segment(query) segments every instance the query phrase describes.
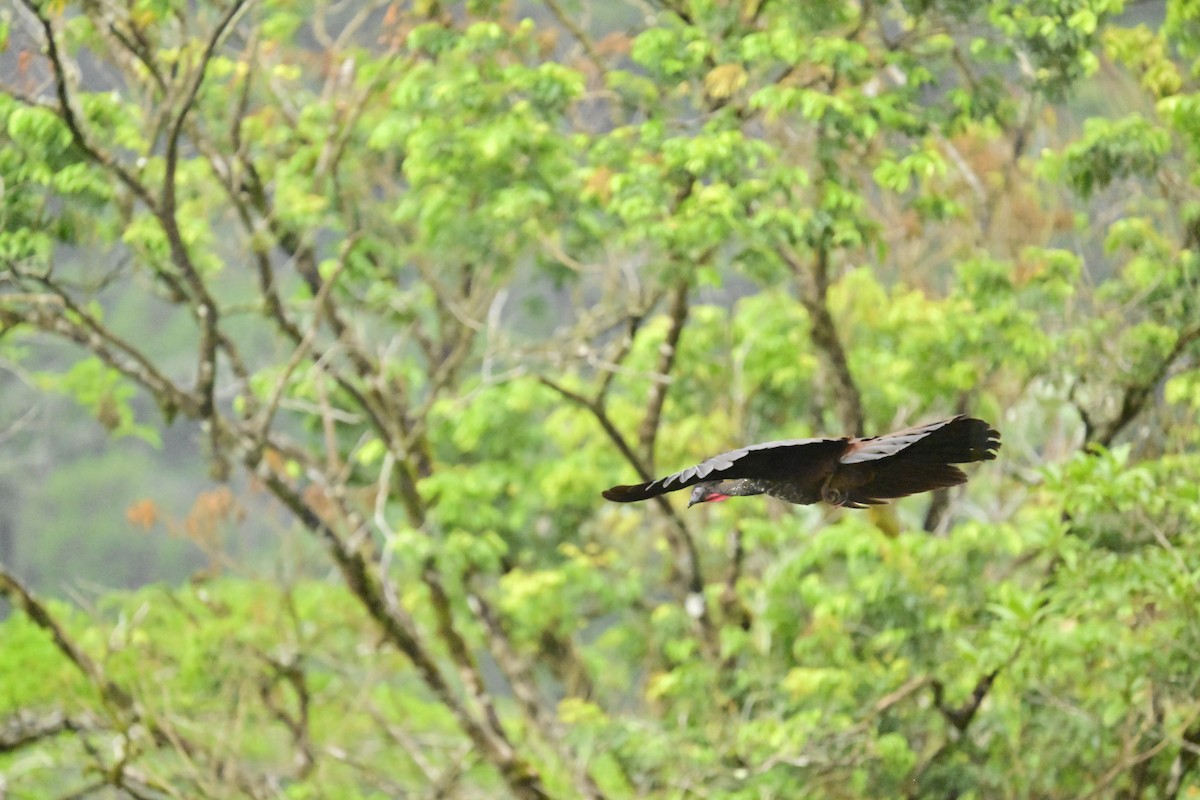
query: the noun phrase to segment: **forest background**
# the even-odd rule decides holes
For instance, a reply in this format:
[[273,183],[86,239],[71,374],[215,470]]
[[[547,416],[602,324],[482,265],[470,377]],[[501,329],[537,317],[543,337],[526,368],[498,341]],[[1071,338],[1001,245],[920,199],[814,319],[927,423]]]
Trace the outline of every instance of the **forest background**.
[[[631,797],[1200,798],[1200,3],[1100,0],[827,2],[685,0],[349,3],[21,0],[0,7],[0,797],[144,798]],[[1004,432],[1000,460],[970,467],[969,485],[861,512],[742,499],[684,512],[682,497],[622,508],[598,493],[754,440],[883,431],[960,412],[982,416]]]

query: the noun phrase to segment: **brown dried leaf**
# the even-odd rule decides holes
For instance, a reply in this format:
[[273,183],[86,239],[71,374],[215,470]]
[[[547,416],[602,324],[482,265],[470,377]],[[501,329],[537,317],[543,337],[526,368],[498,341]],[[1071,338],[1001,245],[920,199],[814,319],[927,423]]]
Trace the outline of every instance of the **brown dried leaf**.
[[142,499],[132,504],[127,508],[125,513],[127,521],[132,525],[139,527],[144,531],[149,531],[159,519],[159,511],[157,505],[151,499]]

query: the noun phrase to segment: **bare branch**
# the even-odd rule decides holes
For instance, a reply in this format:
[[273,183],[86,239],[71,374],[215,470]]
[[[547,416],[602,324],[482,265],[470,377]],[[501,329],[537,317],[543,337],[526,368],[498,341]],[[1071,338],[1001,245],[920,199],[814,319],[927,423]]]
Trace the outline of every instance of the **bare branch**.
[[[211,34],[167,134],[164,162],[165,168],[160,200],[156,213],[167,239],[174,265],[180,272],[192,295],[193,309],[201,328],[197,372],[197,389],[200,401],[200,415],[203,420],[211,420],[215,412],[215,391],[219,309],[192,261],[178,224],[177,213],[176,175],[181,135],[185,121],[195,104],[209,64],[219,43],[230,25],[244,7],[244,3],[239,0],[232,3]],[[214,459],[221,459],[214,426],[210,426],[211,454]]]
[[864,418],[860,392],[850,371],[845,351],[827,303],[829,280],[828,247],[817,247],[812,265],[806,266],[789,247],[780,247],[780,254],[792,269],[800,288],[800,298],[810,317],[812,340],[824,362],[832,382],[831,393],[841,423],[847,431],[856,436],[864,436]]
[[646,316],[641,313],[634,313],[629,315],[625,322],[626,326],[625,335],[618,340],[616,353],[609,360],[610,368],[606,369],[597,395],[598,402],[603,403],[618,372],[618,368],[630,352],[638,331]]
[[[23,713],[19,713],[0,724],[0,753],[11,753],[23,748],[66,733],[77,733],[98,728],[98,721],[89,716],[68,716],[58,710],[39,716]],[[0,582],[4,575],[0,572]],[[1,585],[0,592],[4,592]]]
[[[660,495],[653,499],[670,523],[668,527],[668,538],[675,556],[676,568],[681,570],[690,602],[689,611],[693,613],[704,634],[704,641],[715,652],[716,645],[715,632],[703,593],[705,583],[698,549],[688,528],[665,496]],[[544,376],[539,376],[539,382],[590,412],[644,482],[654,480],[652,475],[610,419],[603,405],[567,388]]]
[[548,796],[536,769],[518,755],[502,729],[478,719],[462,701],[432,656],[422,644],[414,623],[402,608],[389,603],[377,573],[360,552],[351,548],[284,479],[269,470],[258,470],[258,474],[272,492],[304,525],[324,542],[348,586],[389,641],[408,658],[426,685],[454,716],[460,728],[499,771],[513,793],[520,798],[540,799]]
[[[258,440],[260,444],[265,442],[277,411],[292,375],[304,360],[310,356],[315,340],[320,328],[322,317],[323,300],[335,283],[344,265],[344,261],[339,265],[329,281],[321,287],[321,291],[314,305],[314,313],[307,330],[294,349],[277,380],[274,388],[267,401],[260,410],[255,424],[258,430]],[[323,359],[318,359],[317,367]]]
[[587,771],[575,758],[569,757],[564,744],[565,734],[553,711],[546,709],[536,687],[534,678],[528,666],[514,650],[497,614],[481,593],[472,587],[468,587],[467,601],[472,611],[483,627],[490,651],[503,672],[523,713],[535,729],[543,731],[548,744],[562,757],[565,763],[575,763],[572,771],[579,794],[592,800],[601,800],[604,796]]
[[4,565],[0,563],[0,594],[6,597],[15,606],[19,608],[38,626],[50,634],[57,649],[99,690],[105,701],[120,709],[129,709],[134,702],[126,690],[110,681],[96,663],[77,645],[61,623]]
[[23,5],[37,20],[43,32],[48,57],[54,74],[56,94],[59,102],[58,112],[70,132],[75,143],[95,162],[111,172],[151,210],[157,207],[148,188],[123,167],[113,156],[99,149],[86,134],[73,108],[67,74],[66,63],[61,56],[50,19],[33,0],[21,0]]
[[432,559],[427,561],[422,570],[422,580],[429,591],[439,634],[447,646],[451,659],[457,667],[461,678],[471,697],[482,710],[484,719],[493,734],[502,740],[507,739],[507,735],[496,711],[495,706],[484,684],[482,676],[468,645],[454,623],[454,616],[449,597],[444,587],[440,573]]
[[587,58],[593,65],[599,75],[603,76],[606,72],[607,68],[590,37],[562,8],[557,0],[544,0],[545,4],[555,18],[580,44]]
[[[260,698],[276,719],[288,730],[298,754],[298,777],[305,777],[312,771],[316,762],[309,730],[309,709],[311,696],[302,659],[298,656],[286,662],[260,652],[259,657],[269,665],[272,673],[271,678],[259,687]],[[274,689],[279,684],[290,686],[296,697],[296,711],[292,712],[276,699]]]
[[1194,770],[1200,758],[1200,726],[1193,724],[1185,729],[1181,737],[1181,744],[1180,751],[1171,767],[1169,778],[1165,790],[1165,797],[1169,800],[1177,800],[1180,792],[1185,784],[1185,780]]
[[[1117,415],[1104,424],[1089,425],[1087,444],[1099,444],[1105,447],[1110,447],[1116,438],[1142,411],[1153,392],[1164,379],[1177,360],[1181,358],[1194,343],[1200,340],[1200,324],[1196,324],[1180,332],[1172,349],[1163,359],[1156,370],[1143,381],[1125,386],[1123,390],[1121,405]],[[1091,419],[1085,416],[1085,423],[1092,423]]]
[[608,416],[604,407],[544,376],[538,376],[539,382],[556,392],[566,399],[588,410],[634,469],[643,481],[653,481],[653,475],[632,448]]
[[961,705],[955,708],[944,705],[944,686],[941,681],[935,679],[930,681],[935,705],[939,711],[954,728],[963,733],[970,724],[983,701],[986,697],[1002,668],[998,667],[979,679],[969,698]]
[[678,345],[688,314],[689,287],[686,281],[680,281],[673,291],[669,313],[670,326],[664,341],[660,346],[660,357],[647,401],[647,410],[638,431],[638,443],[643,461],[648,471],[653,472],[655,460],[654,456],[655,442],[660,423],[661,414],[669,386],[668,379],[675,361]]
[[190,416],[198,415],[199,407],[192,395],[177,386],[170,380],[136,348],[116,335],[78,305],[61,289],[50,281],[38,280],[59,297],[68,314],[50,310],[40,305],[14,311],[0,305],[0,326],[7,327],[28,323],[41,330],[55,334],[80,346],[148,390],[168,416],[176,410],[182,410]]

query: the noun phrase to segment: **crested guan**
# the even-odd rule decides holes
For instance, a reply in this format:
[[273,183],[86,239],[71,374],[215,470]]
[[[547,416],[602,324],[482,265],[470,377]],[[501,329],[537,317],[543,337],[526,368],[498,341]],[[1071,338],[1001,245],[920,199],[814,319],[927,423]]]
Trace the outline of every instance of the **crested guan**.
[[797,439],[763,443],[724,453],[668,477],[637,485],[616,486],[603,492],[605,499],[618,502],[639,501],[694,485],[689,504],[716,502],[735,496],[767,494],[794,504],[810,504],[820,501],[853,508],[882,503],[886,500],[967,482],[967,475],[953,464],[994,459],[1001,435],[986,422],[963,415],[874,437]]

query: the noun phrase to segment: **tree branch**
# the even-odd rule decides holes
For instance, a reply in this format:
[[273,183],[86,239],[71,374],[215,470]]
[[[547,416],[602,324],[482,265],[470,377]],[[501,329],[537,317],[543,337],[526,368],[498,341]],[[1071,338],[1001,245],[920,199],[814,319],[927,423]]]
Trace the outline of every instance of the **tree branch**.
[[[1110,447],[1116,438],[1142,411],[1153,392],[1166,377],[1172,366],[1195,342],[1200,341],[1200,323],[1181,331],[1173,347],[1152,374],[1143,382],[1128,385],[1124,387],[1120,409],[1114,418],[1105,423],[1098,425],[1089,425],[1089,432],[1087,444],[1099,444],[1106,448]],[[1084,416],[1085,423],[1092,423],[1091,419]]]
[[78,345],[149,391],[169,418],[179,409],[191,416],[198,416],[199,407],[193,396],[174,384],[134,347],[116,335],[74,302],[65,291],[52,282],[39,278],[38,282],[52,291],[69,313],[48,309],[42,304],[15,311],[0,305],[0,325],[7,327],[28,324],[46,332],[55,334]]
[[1177,800],[1186,778],[1193,772],[1200,758],[1200,725],[1192,724],[1185,729],[1181,737],[1182,745],[1179,753],[1172,765],[1164,796],[1168,800]]
[[940,680],[934,679],[930,681],[935,706],[953,727],[961,733],[965,732],[991,688],[1002,668],[998,667],[979,679],[971,694],[964,703],[956,708],[946,706],[944,702],[944,685]]
[[800,298],[810,317],[812,340],[825,365],[832,384],[830,388],[839,419],[845,430],[855,436],[864,436],[864,418],[860,392],[852,376],[845,351],[827,304],[829,259],[829,249],[823,245],[815,249],[815,260],[807,267],[790,247],[780,247],[781,256],[791,268],[798,282]]
[[573,754],[568,755],[565,746],[565,734],[553,711],[545,708],[528,665],[514,650],[508,635],[495,611],[480,592],[472,586],[467,586],[467,602],[473,613],[483,626],[489,649],[503,673],[524,715],[533,728],[541,732],[549,744],[566,763],[573,765],[572,774],[579,794],[591,800],[602,800],[604,795],[591,777],[585,765],[580,765]]
[[689,287],[686,281],[679,281],[672,293],[669,314],[670,326],[659,351],[660,357],[653,378],[647,403],[646,413],[638,430],[637,438],[642,460],[649,472],[653,472],[655,460],[654,453],[656,436],[660,425],[661,414],[669,387],[669,378],[676,356],[678,344],[689,312]]
[[566,14],[557,0],[544,0],[545,4],[555,18],[580,44],[587,58],[596,69],[599,75],[603,76],[606,72],[606,66],[587,33]]
[[[19,713],[0,724],[0,754],[16,752],[22,748],[67,733],[75,734],[96,729],[98,725],[97,721],[89,716],[69,716],[59,711],[55,711],[39,716],[23,713]],[[0,583],[0,592],[4,591]],[[0,575],[0,582],[4,577]]]
[[126,690],[110,681],[96,664],[74,641],[57,619],[4,565],[0,563],[0,594],[6,597],[15,606],[19,608],[38,626],[50,634],[56,647],[100,692],[105,701],[122,710],[129,709],[134,702]]
[[109,170],[149,208],[155,210],[156,204],[148,189],[109,154],[99,149],[86,135],[72,106],[66,66],[60,54],[51,21],[33,0],[20,0],[26,9],[36,18],[44,34],[48,58],[54,75],[56,96],[59,102],[59,114],[69,130],[76,145],[96,163]]
[[185,121],[195,104],[209,64],[221,39],[244,6],[241,0],[233,2],[210,35],[175,117],[168,131],[164,159],[164,174],[159,204],[155,213],[166,236],[172,259],[192,294],[193,308],[201,329],[197,370],[197,390],[200,400],[200,418],[210,424],[211,455],[221,463],[215,428],[210,422],[215,412],[215,394],[219,309],[192,261],[178,224],[176,176],[181,135]]
[[421,643],[413,622],[403,610],[388,601],[377,574],[361,553],[351,548],[291,486],[269,469],[261,469],[256,472],[271,491],[296,517],[302,524],[324,542],[350,589],[387,638],[413,665],[425,684],[453,715],[460,728],[497,769],[516,797],[538,800],[549,797],[534,766],[518,756],[504,732],[476,718],[458,696],[432,656]]
[[631,350],[638,331],[645,318],[644,313],[639,312],[630,314],[625,321],[626,327],[625,333],[618,341],[616,345],[616,351],[608,361],[611,366],[604,371],[600,387],[597,393],[597,401],[603,404],[617,374],[620,365],[628,355]]
[[[668,539],[675,557],[675,569],[682,574],[690,602],[688,608],[700,625],[705,643],[711,648],[716,648],[715,632],[703,593],[705,583],[698,549],[688,528],[665,496],[660,495],[653,499],[669,521]],[[566,399],[588,410],[635,470],[644,482],[653,480],[653,476],[609,418],[603,405],[567,388],[544,376],[539,376],[538,381]]]
[[505,741],[508,737],[490,696],[485,686],[480,671],[467,643],[454,624],[454,617],[450,599],[435,563],[429,558],[422,569],[422,580],[429,591],[438,631],[448,650],[450,655],[469,694],[483,712],[483,718],[493,734]]

